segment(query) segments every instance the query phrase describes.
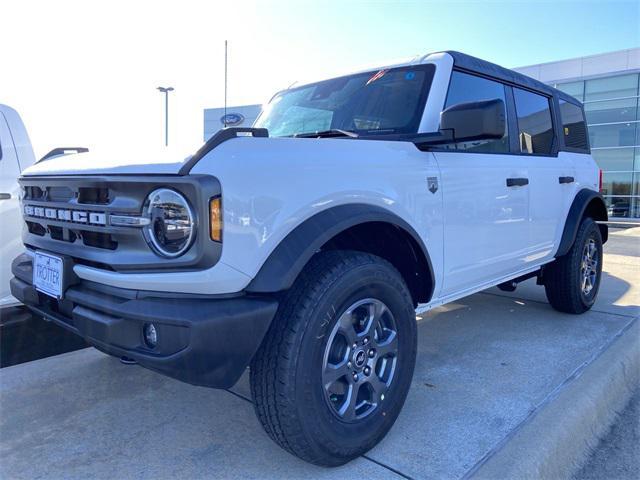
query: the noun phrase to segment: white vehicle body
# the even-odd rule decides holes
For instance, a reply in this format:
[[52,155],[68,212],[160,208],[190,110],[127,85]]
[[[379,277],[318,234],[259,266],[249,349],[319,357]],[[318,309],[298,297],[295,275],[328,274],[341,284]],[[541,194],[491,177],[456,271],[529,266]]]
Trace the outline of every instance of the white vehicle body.
[[0,308],[15,305],[19,303],[10,293],[9,286],[11,276],[11,261],[24,250],[20,235],[22,228],[22,213],[19,201],[20,188],[18,182],[21,171],[32,165],[35,160],[31,144],[25,127],[18,113],[13,109],[5,105],[0,104],[0,220],[1,224],[0,233]]
[[[346,141],[342,139],[248,138],[240,137],[211,151],[191,169],[191,174],[213,174],[219,179],[224,191],[225,242],[220,261],[210,268],[200,271],[166,273],[162,275],[141,273],[119,273],[77,264],[73,269],[80,278],[118,287],[157,291],[210,294],[241,292],[251,281],[278,244],[297,226],[321,211],[342,204],[360,203],[385,208],[413,226],[429,252],[435,276],[434,294],[423,310],[489,287],[534,270],[553,260],[560,242],[568,210],[577,192],[584,188],[598,191],[598,169],[590,155],[560,151],[557,156],[474,155],[473,165],[468,162],[469,154],[458,152],[421,152],[410,143],[393,141]],[[37,165],[25,172],[25,176],[124,174],[177,174],[187,159],[102,159],[89,153],[56,159]],[[437,53],[381,69],[414,64],[432,64],[437,67],[418,133],[437,131],[454,62],[449,54]],[[527,188],[510,188],[504,184],[507,177],[527,177],[533,180]],[[563,175],[576,177],[574,183],[548,186],[532,179],[553,179]],[[434,195],[428,191],[427,177],[437,178],[440,188]]]
[[101,350],[190,383],[216,388],[231,388],[250,364],[250,384],[259,420],[274,441],[301,458],[320,465],[340,465],[366,452],[386,434],[398,415],[411,385],[417,350],[415,314],[494,285],[508,291],[527,278],[537,277],[554,309],[575,314],[586,312],[595,302],[602,272],[602,244],[607,240],[606,207],[599,191],[599,172],[590,154],[584,110],[576,99],[522,75],[457,52],[431,54],[408,62],[291,88],[277,94],[251,128],[222,129],[190,158],[136,156],[125,162],[86,153],[48,160],[28,168],[19,180],[23,189],[24,241],[29,251],[14,260],[10,291],[35,312],[80,335]]

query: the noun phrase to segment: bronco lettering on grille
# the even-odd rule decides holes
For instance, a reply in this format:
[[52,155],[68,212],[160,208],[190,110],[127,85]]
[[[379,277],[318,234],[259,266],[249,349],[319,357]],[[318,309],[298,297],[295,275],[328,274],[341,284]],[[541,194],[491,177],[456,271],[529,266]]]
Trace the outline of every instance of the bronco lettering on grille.
[[74,210],[51,208],[36,207],[29,205],[24,205],[24,212],[26,216],[64,221],[68,222],[81,224],[106,225],[107,223],[105,213],[97,212],[92,212],[81,210]]

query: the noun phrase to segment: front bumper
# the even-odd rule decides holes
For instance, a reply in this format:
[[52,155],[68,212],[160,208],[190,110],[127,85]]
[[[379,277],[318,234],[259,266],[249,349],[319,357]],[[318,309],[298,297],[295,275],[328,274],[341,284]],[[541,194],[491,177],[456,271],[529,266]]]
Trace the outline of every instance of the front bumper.
[[[269,297],[254,297],[242,295],[230,298],[146,292],[112,287],[76,279],[66,290],[60,301],[35,290],[32,284],[32,257],[26,253],[13,260],[12,269],[14,276],[10,283],[12,294],[34,312],[79,335],[99,350],[115,356],[132,358],[143,366],[188,383],[216,388],[229,388],[239,379],[258,348],[279,306],[276,299]],[[158,334],[158,345],[152,349],[145,344],[143,337],[143,325],[153,323]]]

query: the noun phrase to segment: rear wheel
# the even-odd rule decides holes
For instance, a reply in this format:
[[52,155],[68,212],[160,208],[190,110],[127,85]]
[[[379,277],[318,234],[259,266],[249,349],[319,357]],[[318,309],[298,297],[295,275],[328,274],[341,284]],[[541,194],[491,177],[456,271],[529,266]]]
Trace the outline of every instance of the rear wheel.
[[555,309],[563,312],[578,314],[589,310],[595,302],[599,288],[601,279],[603,254],[601,233],[593,218],[588,217],[583,219],[576,236],[574,243],[569,251],[545,268],[544,275],[545,292],[550,303]]
[[293,454],[312,463],[328,466],[340,465],[366,452],[381,440],[394,423],[403,405],[410,386],[416,357],[416,330],[415,313],[410,294],[401,276],[393,266],[381,258],[357,252],[330,251],[315,255],[283,300],[269,332],[251,365],[251,386],[256,412],[265,430],[274,441]]

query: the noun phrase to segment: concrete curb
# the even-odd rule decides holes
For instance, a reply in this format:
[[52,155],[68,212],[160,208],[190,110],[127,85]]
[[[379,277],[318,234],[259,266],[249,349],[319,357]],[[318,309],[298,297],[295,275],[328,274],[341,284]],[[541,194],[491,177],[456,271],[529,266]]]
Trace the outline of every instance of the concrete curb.
[[640,383],[640,319],[634,318],[608,344],[603,346],[594,356],[579,367],[539,405],[535,407],[525,420],[476,464],[464,477],[489,479],[508,478],[526,478],[547,479],[570,478],[583,464],[592,450],[614,422],[617,414],[623,409]]

